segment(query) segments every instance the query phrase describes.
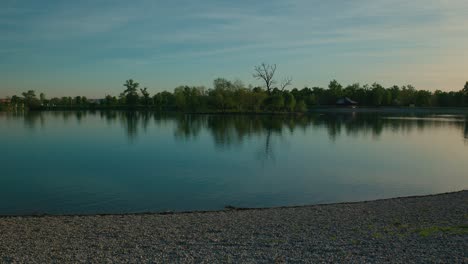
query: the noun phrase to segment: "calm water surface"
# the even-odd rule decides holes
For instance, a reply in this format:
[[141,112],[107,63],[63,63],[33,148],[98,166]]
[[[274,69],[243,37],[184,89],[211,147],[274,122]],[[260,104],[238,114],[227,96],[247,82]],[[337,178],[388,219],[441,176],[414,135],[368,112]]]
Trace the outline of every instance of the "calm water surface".
[[21,114],[0,113],[0,214],[75,214],[199,210],[221,209],[226,205],[245,207],[263,207],[353,201],[400,196],[429,194],[468,189],[468,116],[424,115],[327,114],[298,117],[281,116],[161,115],[152,113],[132,112],[42,112]]

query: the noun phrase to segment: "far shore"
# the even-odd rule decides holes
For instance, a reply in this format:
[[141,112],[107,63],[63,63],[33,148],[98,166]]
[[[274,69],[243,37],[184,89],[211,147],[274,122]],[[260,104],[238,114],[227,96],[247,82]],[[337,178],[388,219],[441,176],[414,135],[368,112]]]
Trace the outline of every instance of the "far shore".
[[413,263],[462,263],[468,261],[466,249],[468,242],[468,190],[458,192],[435,195],[409,197],[350,203],[258,209],[227,208],[221,211],[159,214],[99,215],[80,216],[0,217],[0,263],[30,262],[44,263],[83,262],[131,262],[146,263],[175,262],[182,263],[191,262],[265,263],[304,262]]
[[[211,115],[304,115],[318,113],[370,113],[393,114],[457,114],[464,115],[468,114],[468,107],[364,107],[366,106],[351,108],[353,107],[321,106],[311,107],[307,112],[282,112],[260,111],[256,112],[246,111],[207,111],[191,112],[169,111],[159,111],[151,108],[141,107],[130,108],[126,107],[103,107],[95,106],[93,107],[76,107],[68,108],[64,107],[35,109],[29,111],[37,112],[58,111],[145,111],[156,112],[164,114],[195,114],[200,115],[204,114]],[[6,113],[10,111],[2,111]],[[19,111],[26,111],[24,110],[16,110]]]

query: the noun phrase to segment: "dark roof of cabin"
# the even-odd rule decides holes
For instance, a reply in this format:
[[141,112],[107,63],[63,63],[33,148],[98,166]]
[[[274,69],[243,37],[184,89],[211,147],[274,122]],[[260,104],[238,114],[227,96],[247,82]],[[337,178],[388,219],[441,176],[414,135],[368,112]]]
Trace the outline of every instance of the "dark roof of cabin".
[[339,99],[336,102],[336,104],[357,104],[357,102],[350,99],[351,98],[345,97],[343,97]]

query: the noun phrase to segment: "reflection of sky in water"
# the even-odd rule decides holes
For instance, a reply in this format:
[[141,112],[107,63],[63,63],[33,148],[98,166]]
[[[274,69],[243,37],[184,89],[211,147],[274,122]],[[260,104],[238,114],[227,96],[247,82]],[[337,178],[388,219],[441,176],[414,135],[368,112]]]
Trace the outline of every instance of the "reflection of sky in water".
[[468,169],[467,118],[463,116],[405,116],[365,114],[348,114],[300,116],[249,116],[183,115],[165,116],[152,113],[126,112],[42,112],[23,115],[0,113],[0,136],[2,173],[0,177],[0,214],[9,214],[43,212],[56,213],[128,212],[144,211],[220,209],[227,204],[249,207],[273,206],[345,201],[445,192],[468,188]]

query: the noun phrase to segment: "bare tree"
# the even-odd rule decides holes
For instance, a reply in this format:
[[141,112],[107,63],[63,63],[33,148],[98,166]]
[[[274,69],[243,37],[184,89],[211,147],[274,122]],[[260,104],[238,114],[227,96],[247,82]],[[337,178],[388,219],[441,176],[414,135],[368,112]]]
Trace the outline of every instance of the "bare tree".
[[283,79],[281,83],[281,91],[284,91],[286,87],[291,85],[292,83],[292,77],[287,77]]
[[271,89],[275,82],[273,78],[276,70],[276,64],[271,65],[263,63],[261,65],[257,66],[255,66],[254,71],[253,77],[259,80],[263,80],[265,83],[268,93]]

